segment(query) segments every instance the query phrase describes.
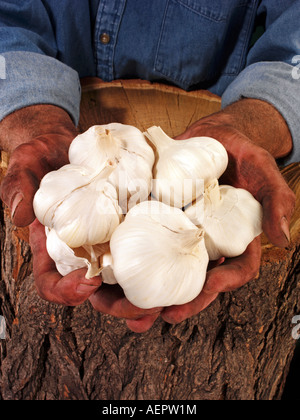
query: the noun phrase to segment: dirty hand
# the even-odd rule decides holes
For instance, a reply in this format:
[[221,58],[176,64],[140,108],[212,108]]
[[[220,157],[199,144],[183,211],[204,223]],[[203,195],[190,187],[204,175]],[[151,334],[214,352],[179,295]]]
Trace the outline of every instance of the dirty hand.
[[[221,184],[227,184],[248,190],[263,206],[263,230],[270,242],[279,247],[286,247],[289,243],[289,223],[294,210],[295,202],[295,197],[280,173],[274,158],[284,156],[289,150],[291,146],[291,139],[285,123],[280,115],[269,104],[254,100],[244,100],[216,114],[202,119],[189,128],[179,139],[183,139],[197,136],[208,136],[219,140],[227,150],[229,158],[228,168],[220,181]],[[223,263],[208,271],[205,285],[199,296],[191,302],[184,305],[164,309],[161,315],[164,320],[171,323],[179,322],[198,313],[206,307],[217,297],[218,293],[236,289],[258,276],[261,258],[261,245],[259,236],[248,247],[242,255],[234,258],[225,259]],[[252,115],[253,119],[248,117]]]
[[0,124],[0,148],[8,152],[10,157],[7,173],[0,187],[1,198],[10,210],[13,223],[18,226],[28,226],[35,218],[32,205],[34,195],[38,188],[40,181],[45,174],[68,163],[68,149],[71,142],[78,133],[68,114],[59,108],[49,105],[38,105],[19,110],[5,118]]

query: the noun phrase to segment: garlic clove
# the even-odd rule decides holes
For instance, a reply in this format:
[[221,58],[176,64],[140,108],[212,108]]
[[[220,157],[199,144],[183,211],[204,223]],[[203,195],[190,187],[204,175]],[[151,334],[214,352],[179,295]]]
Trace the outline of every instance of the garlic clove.
[[46,235],[46,246],[48,254],[52,258],[56,265],[57,271],[63,276],[67,275],[75,270],[82,268],[87,268],[86,278],[91,278],[100,274],[102,270],[100,263],[100,256],[107,251],[107,245],[99,245],[74,249],[70,248],[66,243],[61,240],[54,229],[50,229],[46,227],[45,229]]
[[180,209],[172,208],[162,203],[154,201],[139,203],[129,211],[124,222],[117,227],[110,240],[110,248],[112,257],[111,265],[115,279],[122,288],[129,301],[140,308],[150,308],[158,306],[168,306],[176,304],[183,304],[192,300],[200,293],[205,280],[208,261],[208,256],[203,237],[203,231],[190,222]]
[[219,186],[218,181],[215,180],[206,188],[204,196],[202,201],[185,209],[185,213],[194,224],[204,229],[205,233],[205,242],[210,260],[216,260],[222,257],[234,257],[242,254],[253,239],[262,233],[262,206],[249,192],[243,189],[225,185]]
[[33,204],[35,214],[39,221],[43,224],[50,227],[53,213],[56,207],[69,195],[71,191],[75,190],[87,184],[93,178],[93,172],[89,169],[81,167],[82,166],[68,164],[58,170],[47,173],[43,178],[40,184],[40,186],[34,197]]
[[127,221],[133,218],[145,216],[153,221],[168,227],[170,229],[175,231],[180,230],[180,231],[193,229],[195,228],[194,224],[190,221],[188,217],[183,217],[185,216],[182,210],[178,208],[169,206],[161,202],[154,199],[151,199],[138,204],[131,209],[126,216]]
[[184,140],[175,140],[171,138],[159,127],[153,126],[144,133],[155,148],[156,158],[153,170],[153,176],[155,179],[153,183],[152,194],[158,199],[169,205],[173,205],[180,208],[184,207],[193,201],[202,194],[204,189],[213,179],[218,178],[223,174],[228,164],[228,156],[226,150],[222,144],[213,138],[205,137],[196,137]]
[[35,213],[40,222],[50,228],[54,228],[58,236],[71,248],[77,248],[83,245],[93,245],[109,241],[111,235],[114,230],[122,220],[122,211],[118,203],[118,197],[116,189],[106,180],[114,168],[113,162],[108,162],[96,173],[90,169],[75,165],[67,165],[59,170],[48,173],[42,180],[39,189],[34,198],[34,207]]
[[61,239],[73,248],[79,247],[83,245],[93,245],[109,241],[112,233],[119,224],[121,220],[121,210],[118,205],[118,200],[113,187],[109,184],[105,184],[98,194],[96,189],[91,185],[81,190],[76,190],[65,200],[58,206],[53,216],[52,223],[58,234]]

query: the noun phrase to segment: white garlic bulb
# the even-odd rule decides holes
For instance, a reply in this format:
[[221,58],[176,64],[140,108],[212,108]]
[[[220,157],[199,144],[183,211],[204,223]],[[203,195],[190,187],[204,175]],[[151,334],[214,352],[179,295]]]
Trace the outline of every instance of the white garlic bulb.
[[[203,231],[195,226],[179,208],[172,208],[160,202],[154,201],[146,201],[135,206],[128,213],[124,221],[115,230],[110,241],[113,274],[117,282],[123,289],[128,300],[136,306],[142,308],[148,308],[186,303],[194,299],[200,292],[205,281],[208,262],[208,257],[203,238]],[[105,282],[105,271],[103,271],[103,277]],[[107,274],[111,279],[111,273]]]
[[40,184],[39,190],[36,192],[33,203],[36,216],[41,223],[46,226],[54,229],[59,237],[71,248],[77,248],[83,245],[93,245],[109,241],[112,233],[122,220],[122,212],[118,204],[118,198],[116,189],[106,180],[114,168],[114,163],[108,162],[104,166],[99,168],[97,172],[81,166],[69,164],[56,171],[53,171],[45,175]]
[[216,260],[222,257],[234,257],[242,254],[253,239],[262,233],[262,205],[253,197],[251,193],[243,189],[225,185],[219,186],[218,180],[214,180],[206,189],[203,198],[196,203],[191,205],[185,209],[185,213],[194,224],[204,229],[205,233],[205,243],[209,256],[210,260]]
[[184,207],[193,201],[202,194],[208,183],[222,175],[228,164],[228,156],[226,150],[221,143],[212,138],[206,137],[196,137],[184,140],[175,140],[171,138],[159,127],[153,126],[147,130],[144,134],[150,141],[154,145],[156,153],[156,159],[153,170],[153,175],[154,179],[152,189],[152,194],[159,200],[169,205],[173,205],[180,208]]
[[103,268],[100,262],[100,257],[108,251],[109,247],[108,243],[95,245],[86,245],[79,248],[71,249],[66,243],[61,240],[54,229],[50,229],[46,227],[45,229],[46,237],[46,247],[49,255],[55,263],[58,272],[63,276],[67,275],[75,270],[82,268],[87,268],[86,278],[90,278],[99,275]]
[[112,123],[105,125],[96,125],[91,127],[85,132],[77,136],[72,142],[69,149],[69,157],[70,163],[81,165],[96,170],[106,161],[117,159],[117,164],[115,169],[109,177],[109,181],[116,187],[119,197],[119,201],[124,213],[134,205],[147,199],[151,191],[152,169],[154,162],[154,153],[152,149],[148,144],[143,134],[138,128],[128,125],[117,123]]

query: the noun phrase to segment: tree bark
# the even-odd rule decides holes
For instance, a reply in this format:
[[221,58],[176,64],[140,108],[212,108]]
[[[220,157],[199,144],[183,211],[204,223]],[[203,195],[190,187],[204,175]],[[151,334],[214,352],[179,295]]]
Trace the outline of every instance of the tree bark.
[[[0,399],[9,400],[176,400],[275,400],[281,398],[296,342],[292,335],[292,317],[300,313],[299,284],[300,235],[299,231],[300,187],[300,164],[294,164],[281,171],[297,195],[297,207],[292,222],[291,243],[288,249],[280,250],[270,244],[262,237],[262,263],[259,277],[236,291],[222,294],[203,312],[173,327],[159,319],[148,332],[141,334],[130,332],[124,320],[97,313],[88,302],[76,307],[66,307],[44,301],[36,294],[31,264],[31,252],[28,243],[28,230],[15,228],[11,223],[8,209],[2,206],[0,213],[1,278],[0,283],[0,313],[6,320],[6,338],[0,341]],[[105,84],[94,80],[87,80],[83,85],[82,107],[80,126],[82,131],[92,125],[116,121],[135,125],[143,130],[154,124],[159,125],[171,136],[179,135],[189,124],[203,116],[218,110],[220,106],[219,98],[206,92],[183,92],[176,88],[136,81]],[[5,154],[2,158],[2,172],[5,172]]]

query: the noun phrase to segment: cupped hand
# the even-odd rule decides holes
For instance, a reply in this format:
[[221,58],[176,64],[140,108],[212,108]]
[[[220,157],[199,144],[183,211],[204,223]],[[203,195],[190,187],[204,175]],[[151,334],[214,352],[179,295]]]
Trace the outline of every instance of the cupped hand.
[[192,137],[203,136],[207,136],[215,138],[223,144],[227,151],[229,159],[228,168],[220,179],[220,184],[227,184],[239,188],[243,188],[249,191],[261,204],[263,208],[263,230],[271,243],[276,246],[281,247],[285,247],[289,245],[290,238],[289,229],[290,220],[295,208],[295,195],[289,187],[280,172],[274,158],[268,150],[252,142],[247,136],[230,124],[226,114],[220,113],[202,119],[187,129],[187,131],[177,138],[178,140]]
[[78,269],[65,276],[60,275],[57,270],[54,262],[49,256],[46,247],[46,241],[45,228],[37,219],[29,226],[30,238],[30,242],[33,258],[33,271],[36,289],[40,297],[51,302],[71,306],[75,306],[80,304],[87,300],[102,284],[102,280],[100,276],[88,279],[85,279],[86,269]]
[[76,306],[83,303],[88,299],[97,311],[117,317],[126,319],[129,327],[134,331],[139,332],[143,332],[150,328],[155,320],[159,315],[162,308],[157,308],[145,310],[136,307],[127,300],[121,288],[117,285],[108,285],[102,284],[102,279],[100,275],[89,279],[85,278],[86,272],[86,268],[79,269],[72,272],[65,276],[60,275],[57,270],[54,262],[49,256],[46,247],[46,241],[45,228],[37,219],[29,226],[30,238],[30,242],[33,258],[33,271],[36,289],[41,298],[50,302],[71,306]]
[[139,333],[144,332],[151,328],[156,319],[158,318],[163,308],[160,307],[148,309],[142,309],[135,306],[129,302],[127,298],[126,298],[122,289],[119,285],[109,285],[103,284],[96,292],[91,295],[89,299],[95,310],[99,312],[111,315],[115,317],[125,319],[128,327],[133,331]]
[[[228,168],[220,180],[220,184],[228,184],[238,188],[243,188],[247,190],[263,205],[263,230],[271,243],[279,247],[287,247],[290,240],[289,225],[295,206],[295,195],[288,186],[281,174],[274,158],[267,150],[253,142],[239,130],[235,128],[225,114],[221,112],[197,122],[188,128],[186,132],[176,138],[180,140],[200,136],[210,136],[220,141],[227,150],[229,161]],[[198,313],[204,309],[215,300],[219,293],[235,290],[250,281],[256,278],[259,272],[261,260],[261,240],[258,236],[249,245],[243,254],[234,258],[225,259],[223,263],[208,271],[205,284],[201,293],[192,301],[184,305],[168,307],[163,310],[161,315],[164,320],[170,323],[177,323]]]
[[257,277],[259,272],[261,257],[261,242],[259,236],[250,243],[245,251],[242,255],[232,258],[225,259],[221,264],[217,264],[215,267],[208,270],[204,286],[200,294],[193,300],[183,305],[175,305],[164,309],[161,314],[162,318],[167,322],[173,324],[178,323],[199,313],[210,305],[217,297],[220,293],[232,291],[239,288]]
[[18,226],[27,226],[34,221],[35,217],[33,209],[33,197],[39,186],[40,181],[45,174],[62,166],[68,163],[68,147],[74,136],[73,132],[67,135],[55,134],[49,134],[40,136],[26,143],[19,145],[12,153],[10,157],[7,173],[1,184],[1,198],[11,210],[11,217],[14,224]]

